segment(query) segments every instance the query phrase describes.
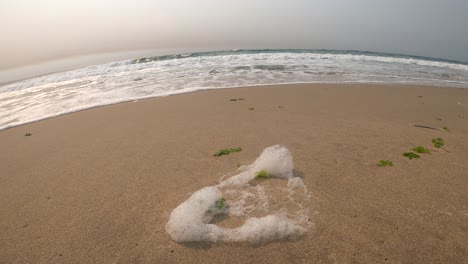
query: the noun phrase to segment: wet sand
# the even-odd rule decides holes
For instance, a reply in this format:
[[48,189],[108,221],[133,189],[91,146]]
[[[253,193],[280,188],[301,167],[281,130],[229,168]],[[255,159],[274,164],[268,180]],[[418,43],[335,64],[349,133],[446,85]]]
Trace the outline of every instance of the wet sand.
[[[205,91],[96,108],[0,131],[0,263],[463,263],[467,256],[468,232],[468,89],[402,86],[304,84]],[[312,227],[306,235],[297,240],[275,242],[263,245],[198,243],[178,244],[171,240],[164,228],[172,210],[200,188],[218,183],[221,176],[237,169],[237,163],[248,164],[254,161],[265,147],[282,143],[292,151],[296,171],[301,174],[312,196],[310,203]],[[432,154],[422,154],[420,159],[409,160],[401,154],[420,144],[432,150]],[[220,157],[212,157],[217,150],[242,146],[243,151]],[[447,151],[432,147],[431,139],[442,136]],[[395,166],[382,168],[375,165],[382,159],[392,160]],[[441,128],[447,126],[452,132],[415,127],[411,124]],[[230,102],[230,98],[246,98],[242,101]]]

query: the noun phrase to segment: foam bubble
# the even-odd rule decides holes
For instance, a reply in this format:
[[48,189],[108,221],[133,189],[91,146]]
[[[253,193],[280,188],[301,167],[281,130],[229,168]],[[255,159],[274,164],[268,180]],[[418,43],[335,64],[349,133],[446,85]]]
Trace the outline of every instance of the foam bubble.
[[[222,242],[239,242],[262,243],[288,238],[295,238],[307,232],[308,222],[303,220],[307,218],[308,210],[304,210],[302,204],[298,205],[301,210],[289,215],[287,207],[274,211],[269,208],[269,195],[267,189],[260,184],[253,186],[248,184],[255,179],[255,173],[259,170],[267,170],[273,176],[279,179],[289,179],[288,186],[298,186],[307,192],[307,188],[300,178],[294,178],[293,171],[293,162],[291,153],[287,148],[281,145],[275,145],[264,150],[254,163],[244,167],[244,171],[227,179],[216,186],[206,187],[198,191],[172,211],[165,229],[175,242],[192,242],[199,241]],[[219,214],[228,214],[235,217],[247,216],[254,211],[268,212],[268,215],[258,217],[254,216],[247,218],[244,224],[236,228],[223,228],[211,223],[214,217]],[[220,199],[224,199],[224,195],[228,196],[226,207],[215,206]],[[279,200],[285,202],[288,197],[280,197]]]

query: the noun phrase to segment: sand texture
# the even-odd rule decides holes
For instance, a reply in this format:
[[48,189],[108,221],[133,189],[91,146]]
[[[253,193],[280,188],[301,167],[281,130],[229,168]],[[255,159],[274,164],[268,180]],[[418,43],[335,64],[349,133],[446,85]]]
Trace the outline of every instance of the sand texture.
[[[405,86],[347,85],[312,85],[304,84],[265,87],[212,90],[101,107],[0,131],[0,263],[466,263],[468,239],[468,89]],[[296,173],[300,174],[312,196],[307,205],[313,225],[299,240],[274,242],[263,245],[196,243],[179,244],[172,241],[164,229],[171,211],[196,191],[204,187],[217,184],[223,175],[235,171],[238,163],[251,164],[265,148],[276,144],[283,144],[292,152]],[[409,160],[401,154],[420,144],[432,150],[432,154],[422,154],[420,159]],[[242,151],[219,157],[212,156],[219,149],[242,147]],[[445,150],[433,148],[431,140],[437,137],[445,139]],[[440,127],[447,126],[452,132],[415,127],[411,124]],[[383,159],[393,160],[394,167],[377,167],[377,162]],[[246,98],[241,101],[228,101],[232,98]]]

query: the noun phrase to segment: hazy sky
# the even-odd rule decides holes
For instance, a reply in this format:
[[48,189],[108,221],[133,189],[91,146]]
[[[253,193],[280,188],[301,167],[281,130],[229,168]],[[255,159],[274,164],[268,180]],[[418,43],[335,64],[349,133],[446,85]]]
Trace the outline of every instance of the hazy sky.
[[0,0],[0,70],[71,56],[143,49],[178,48],[216,49],[239,48],[306,48],[351,49],[390,52],[468,61],[468,0],[186,0]]

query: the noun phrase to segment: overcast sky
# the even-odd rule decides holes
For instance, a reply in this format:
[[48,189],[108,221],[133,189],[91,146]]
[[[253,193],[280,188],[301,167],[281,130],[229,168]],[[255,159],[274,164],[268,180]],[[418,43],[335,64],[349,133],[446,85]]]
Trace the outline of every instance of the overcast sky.
[[217,49],[240,48],[311,48],[368,50],[418,55],[468,61],[468,0],[75,0],[0,0],[0,70],[67,57],[109,52],[177,48]]

